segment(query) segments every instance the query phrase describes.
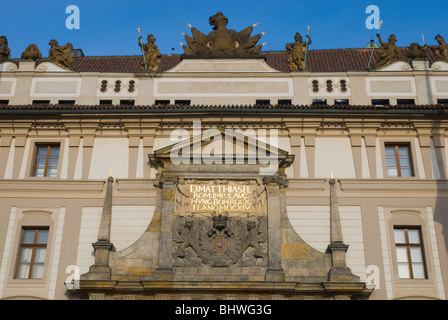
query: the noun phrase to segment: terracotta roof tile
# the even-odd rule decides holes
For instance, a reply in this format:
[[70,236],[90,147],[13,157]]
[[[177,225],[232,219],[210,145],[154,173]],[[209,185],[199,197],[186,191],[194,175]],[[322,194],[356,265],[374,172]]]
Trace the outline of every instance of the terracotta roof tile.
[[[372,50],[368,48],[354,48],[352,49],[309,50],[307,57],[307,64],[309,72],[336,72],[359,71],[366,71],[368,66]],[[90,56],[73,58],[73,66],[75,71],[82,72],[127,72],[131,73],[140,71],[140,63],[142,60],[142,55],[136,55],[132,56]],[[289,72],[286,51],[279,51],[277,52],[264,52],[267,64],[276,70],[283,72]],[[182,56],[177,54],[162,55],[161,66],[158,72],[164,72],[173,68],[179,64],[182,60]],[[430,65],[437,60],[435,54],[431,51],[427,50]],[[400,48],[402,59],[410,63],[410,59],[406,57],[406,52],[407,48]],[[375,49],[372,64],[378,60],[378,50]],[[46,61],[46,59],[41,59],[37,61],[38,64]],[[14,59],[13,62],[18,63],[19,59]]]
[[28,105],[0,105],[0,114],[15,114],[21,111],[25,111],[30,114],[36,113],[41,115],[43,111],[58,113],[98,113],[119,112],[123,114],[139,112],[148,113],[166,112],[166,113],[189,112],[244,112],[267,113],[298,113],[317,112],[348,112],[383,113],[391,113],[395,112],[404,113],[408,113],[421,112],[435,114],[448,114],[448,104],[426,105],[397,105],[385,106],[363,105],[143,105],[139,106],[129,105],[69,105],[32,104]]

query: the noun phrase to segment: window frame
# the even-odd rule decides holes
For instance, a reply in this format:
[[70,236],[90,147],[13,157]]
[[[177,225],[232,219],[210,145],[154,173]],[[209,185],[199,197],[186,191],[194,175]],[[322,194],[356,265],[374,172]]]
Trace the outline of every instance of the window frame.
[[[48,253],[48,244],[50,237],[50,226],[22,226],[19,240],[17,258],[13,278],[16,280],[41,280],[45,278],[45,269],[46,261]],[[32,250],[31,258],[29,263],[21,263],[22,252],[24,248],[31,248]],[[46,248],[44,262],[35,262],[35,257],[36,249],[41,248]],[[24,242],[25,230],[34,230],[34,238],[32,244],[25,244]],[[19,269],[22,264],[29,264],[28,277],[20,278],[18,277]],[[39,264],[43,266],[44,270],[42,273],[42,277],[36,278],[32,277],[35,265]],[[41,244],[37,243],[41,229],[48,232],[46,244]]]
[[[423,239],[422,228],[421,226],[410,226],[396,225],[392,228],[395,236],[395,230],[405,230],[405,243],[397,243],[394,237],[393,243],[395,250],[395,254],[397,273],[398,279],[403,281],[410,280],[429,280],[428,267],[424,247],[424,243]],[[413,272],[411,250],[410,252],[411,247],[414,248],[420,248],[421,251],[422,261],[424,272],[424,278],[415,278]],[[405,247],[406,249],[407,258],[408,262],[409,278],[402,278],[399,273],[398,266],[399,263],[396,251],[397,247]],[[410,243],[409,240],[408,230],[417,230],[419,235],[419,244]]]
[[[413,148],[411,142],[402,142],[384,141],[384,156],[385,178],[417,178],[416,170],[414,162]],[[400,157],[398,149],[400,147],[406,147],[408,151],[409,167],[411,172],[411,176],[402,176],[402,167],[405,167],[400,165]],[[387,148],[392,146],[394,147],[394,157],[396,162],[396,166],[397,172],[397,176],[392,176],[388,174],[388,169],[389,167],[387,163],[387,159],[388,157],[387,152]]]
[[[31,177],[40,178],[55,178],[59,177],[60,172],[61,168],[61,143],[57,142],[35,142],[34,147],[34,153],[31,165],[31,174],[30,172]],[[45,159],[44,173],[42,176],[36,175],[35,171],[37,166],[38,152],[39,148],[42,148],[46,146],[47,147],[46,160]],[[55,148],[59,148],[58,160],[56,176],[52,177],[48,176],[48,170],[50,166],[49,163],[51,156],[51,148]]]

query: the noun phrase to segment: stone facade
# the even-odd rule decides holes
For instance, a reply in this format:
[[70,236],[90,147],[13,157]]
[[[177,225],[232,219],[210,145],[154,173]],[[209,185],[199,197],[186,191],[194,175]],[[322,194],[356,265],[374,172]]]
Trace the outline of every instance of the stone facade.
[[[448,66],[445,62],[401,61],[376,71],[312,72],[287,72],[274,69],[266,57],[223,59],[189,57],[169,69],[158,72],[91,72],[75,70],[81,58],[74,58],[75,71],[64,69],[49,62],[9,61],[1,64],[0,97],[10,102],[0,107],[0,205],[4,214],[0,215],[0,298],[91,299],[390,299],[412,298],[445,299],[447,290],[446,211],[448,204],[446,181],[447,164],[446,107],[436,102],[448,98]],[[396,226],[420,227],[427,275],[424,279],[404,279],[399,276],[394,230]],[[16,270],[22,228],[48,227],[49,235],[42,279],[17,279]],[[412,177],[392,177],[388,175],[386,145],[391,143],[403,143],[409,146],[414,171]],[[36,145],[56,143],[60,150],[56,177],[33,177]],[[266,156],[263,160],[277,159],[275,173],[263,171],[267,166],[258,158],[251,158],[251,149]],[[221,151],[232,150],[231,164],[215,144],[220,141],[228,142],[226,129],[231,129],[233,136],[229,145],[223,144]],[[171,155],[190,149],[187,161],[175,164]],[[212,197],[231,199],[222,207],[213,207]],[[372,99],[389,99],[389,106],[373,105]],[[135,100],[135,106],[119,105],[119,100]],[[312,105],[314,99],[327,99],[327,105]],[[175,105],[174,100],[190,100],[190,105]],[[409,105],[396,105],[402,99],[415,100]],[[57,104],[61,100],[76,100],[74,105]],[[351,102],[342,106],[335,101],[347,98]],[[99,100],[112,100],[112,105],[99,105]],[[168,105],[156,104],[156,100],[170,100]],[[203,155],[196,163],[194,149]],[[36,100],[50,100],[50,105],[40,104]],[[270,99],[266,106],[254,102]],[[198,190],[202,193],[196,197],[191,194]]]

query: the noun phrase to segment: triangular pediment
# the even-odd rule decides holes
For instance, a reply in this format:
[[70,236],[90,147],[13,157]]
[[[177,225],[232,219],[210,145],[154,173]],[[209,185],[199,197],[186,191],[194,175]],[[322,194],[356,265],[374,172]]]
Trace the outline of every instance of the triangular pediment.
[[285,168],[292,163],[294,156],[285,151],[262,140],[273,141],[276,137],[268,137],[266,140],[265,129],[257,134],[256,130],[249,129],[245,131],[232,129],[223,127],[219,127],[206,130],[201,133],[179,141],[175,143],[157,150],[149,157],[153,162],[168,161],[182,163],[190,162],[194,164],[207,163],[214,161],[216,163],[263,164],[276,158]]

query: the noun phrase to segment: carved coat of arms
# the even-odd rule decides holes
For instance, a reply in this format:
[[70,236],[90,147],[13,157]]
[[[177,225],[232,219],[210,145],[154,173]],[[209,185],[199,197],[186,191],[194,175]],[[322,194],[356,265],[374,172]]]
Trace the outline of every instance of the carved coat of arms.
[[[188,190],[195,190],[200,188],[180,187],[176,198],[177,208],[174,222],[173,243],[173,258],[174,266],[199,266],[224,267],[233,265],[246,266],[263,265],[267,264],[267,216],[265,210],[265,195],[259,184],[253,181],[251,183],[233,190],[230,183],[222,183],[220,189],[217,184],[203,184],[204,188],[199,189],[206,195],[200,195],[199,198],[217,198],[221,200],[237,196],[229,191],[238,190],[242,191],[239,197],[246,201],[227,202],[232,204],[231,208],[243,209],[231,212],[204,211],[194,212],[188,204],[194,196],[191,192],[187,198]],[[224,190],[228,193],[207,192],[211,190],[220,191]],[[196,180],[194,185],[201,185]]]

